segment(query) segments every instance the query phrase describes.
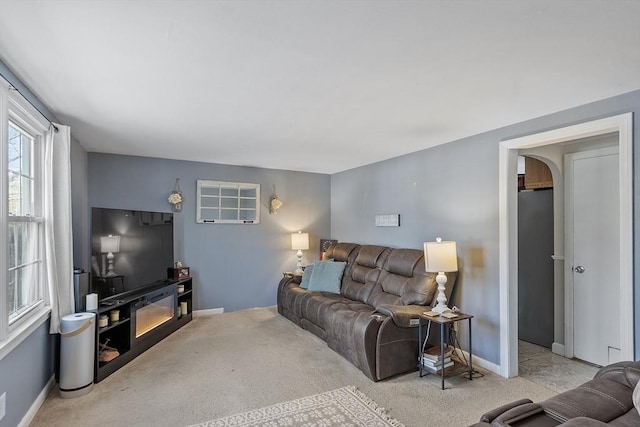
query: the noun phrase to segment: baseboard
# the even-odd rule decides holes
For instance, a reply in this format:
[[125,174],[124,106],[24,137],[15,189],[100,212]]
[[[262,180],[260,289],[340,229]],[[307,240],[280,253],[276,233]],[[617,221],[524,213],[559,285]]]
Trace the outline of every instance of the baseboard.
[[552,349],[552,353],[557,354],[561,356],[565,356],[565,351],[564,344],[554,342],[553,341],[551,351]]
[[[502,376],[500,372],[500,366],[486,360],[475,355],[474,355],[472,359],[473,365],[475,367],[480,367],[498,375]],[[461,351],[468,360],[469,356],[467,351]]]
[[224,312],[224,308],[214,308],[216,309],[197,310],[193,311],[193,317],[199,317],[212,315],[219,314],[223,314]]
[[55,375],[52,376],[31,406],[18,425],[18,427],[28,427],[31,423],[35,417],[40,408],[44,403],[48,395],[55,386],[56,384],[55,379]]

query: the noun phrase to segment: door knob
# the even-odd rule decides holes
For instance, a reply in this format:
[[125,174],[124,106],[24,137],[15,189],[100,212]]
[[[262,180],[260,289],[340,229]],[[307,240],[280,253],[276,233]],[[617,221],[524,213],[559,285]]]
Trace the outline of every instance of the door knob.
[[577,273],[583,273],[585,272],[585,268],[582,266],[578,266],[574,268],[574,271]]

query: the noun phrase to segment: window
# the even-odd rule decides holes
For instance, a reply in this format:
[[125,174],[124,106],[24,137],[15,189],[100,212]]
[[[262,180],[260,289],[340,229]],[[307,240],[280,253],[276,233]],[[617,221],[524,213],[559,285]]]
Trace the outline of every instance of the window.
[[7,151],[8,177],[8,280],[7,295],[10,325],[42,302],[41,278],[42,252],[40,245],[42,232],[41,199],[39,194],[40,182],[38,163],[40,144],[36,142],[36,137],[19,127],[16,123],[8,121],[8,147]]
[[201,180],[197,180],[197,223],[204,223],[249,224],[255,224],[259,223],[260,205],[260,184],[240,183]]
[[2,247],[0,261],[0,359],[26,337],[28,333],[47,319],[51,307],[45,302],[44,247],[43,183],[44,175],[44,150],[45,136],[50,124],[44,117],[4,80],[0,79],[0,182],[0,222],[7,225],[0,230],[0,243]]

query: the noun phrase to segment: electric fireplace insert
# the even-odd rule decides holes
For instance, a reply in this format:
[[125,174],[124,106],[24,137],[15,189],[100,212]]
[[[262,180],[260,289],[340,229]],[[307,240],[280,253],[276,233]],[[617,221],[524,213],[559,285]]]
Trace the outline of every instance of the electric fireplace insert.
[[175,286],[168,286],[149,293],[139,298],[131,304],[132,332],[132,336],[134,340],[138,340],[161,325],[175,318],[175,311],[177,294]]

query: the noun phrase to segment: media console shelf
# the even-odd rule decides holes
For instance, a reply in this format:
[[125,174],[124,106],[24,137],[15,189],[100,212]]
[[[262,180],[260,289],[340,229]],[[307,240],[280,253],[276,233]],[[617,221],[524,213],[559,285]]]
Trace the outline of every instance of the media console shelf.
[[[187,323],[192,320],[192,298],[193,292],[192,277],[179,280],[170,279],[161,281],[148,287],[102,300],[96,313],[98,318],[103,315],[107,315],[108,325],[96,329],[96,343],[94,381],[99,382]],[[181,303],[187,303],[187,313],[180,312]],[[104,354],[101,362],[101,351],[114,349]],[[179,287],[184,292],[178,292]]]

